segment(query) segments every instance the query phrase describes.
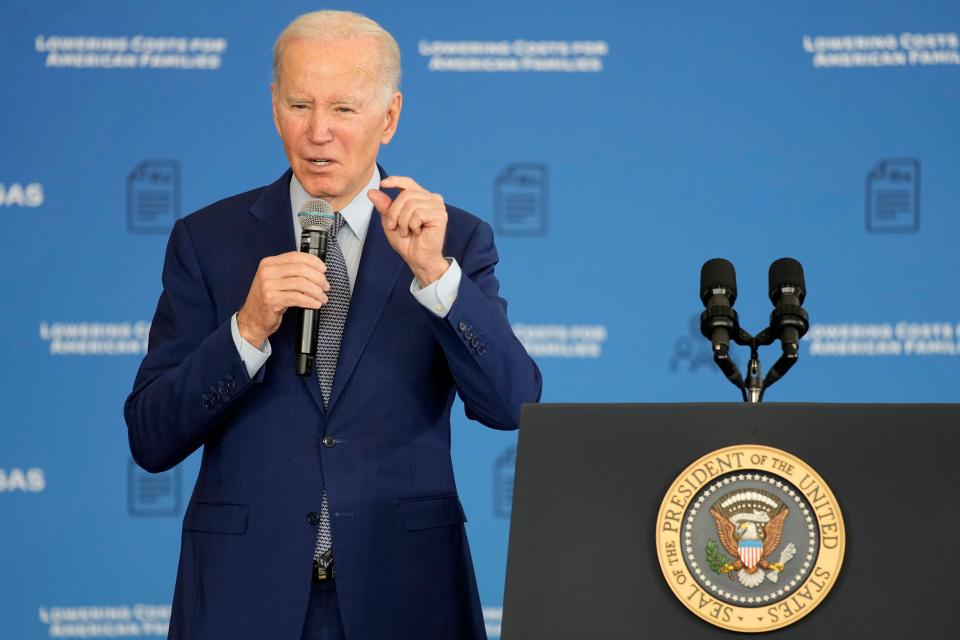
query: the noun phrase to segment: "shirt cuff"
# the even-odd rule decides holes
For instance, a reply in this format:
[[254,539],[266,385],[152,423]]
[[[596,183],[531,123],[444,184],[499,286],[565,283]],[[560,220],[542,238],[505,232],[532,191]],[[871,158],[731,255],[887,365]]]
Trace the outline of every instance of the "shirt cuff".
[[272,352],[271,346],[269,340],[265,340],[261,350],[253,346],[242,337],[239,331],[237,319],[237,312],[231,318],[231,334],[239,355],[245,366],[249,377],[253,379],[264,364]]
[[446,258],[449,264],[448,268],[440,278],[429,285],[421,288],[415,277],[411,283],[410,291],[419,302],[439,318],[443,318],[448,314],[456,299],[462,275],[462,271],[455,258]]

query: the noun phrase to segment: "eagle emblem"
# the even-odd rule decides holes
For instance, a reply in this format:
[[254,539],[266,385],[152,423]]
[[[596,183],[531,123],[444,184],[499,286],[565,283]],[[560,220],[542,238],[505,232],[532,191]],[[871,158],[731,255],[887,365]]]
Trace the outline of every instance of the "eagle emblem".
[[715,521],[720,542],[723,548],[736,559],[732,562],[721,554],[712,540],[708,542],[707,553],[712,570],[738,580],[744,587],[755,588],[767,580],[776,582],[785,565],[796,554],[796,546],[791,542],[786,545],[776,562],[771,562],[771,557],[780,546],[785,522],[790,510],[777,496],[761,489],[742,489],[722,496],[709,510]]

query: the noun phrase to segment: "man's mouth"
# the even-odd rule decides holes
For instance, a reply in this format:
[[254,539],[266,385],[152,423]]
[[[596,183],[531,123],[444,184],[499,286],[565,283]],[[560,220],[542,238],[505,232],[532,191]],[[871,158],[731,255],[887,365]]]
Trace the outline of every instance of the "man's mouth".
[[319,167],[323,167],[327,166],[333,162],[332,160],[328,159],[319,158],[315,159],[307,159],[313,165]]

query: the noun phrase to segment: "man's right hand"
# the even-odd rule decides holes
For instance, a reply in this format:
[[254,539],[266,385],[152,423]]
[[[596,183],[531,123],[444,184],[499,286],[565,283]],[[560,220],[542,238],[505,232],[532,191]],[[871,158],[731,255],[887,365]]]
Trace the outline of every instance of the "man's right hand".
[[268,338],[279,328],[284,312],[291,307],[318,309],[328,301],[326,293],[330,287],[325,275],[326,267],[320,259],[307,253],[293,251],[281,255],[264,258],[260,263],[244,304],[237,316],[237,323],[240,334],[247,342],[260,350]]

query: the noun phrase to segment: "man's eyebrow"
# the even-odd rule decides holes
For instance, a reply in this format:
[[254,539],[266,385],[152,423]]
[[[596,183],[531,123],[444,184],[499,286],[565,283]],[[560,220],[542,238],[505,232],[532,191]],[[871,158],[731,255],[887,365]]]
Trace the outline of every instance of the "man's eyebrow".
[[351,96],[335,96],[328,100],[329,104],[343,104],[355,106],[361,106],[364,102],[359,98]]
[[[350,96],[333,96],[324,101],[324,104],[331,105],[345,105],[358,107],[363,106],[364,102],[361,98]],[[315,103],[315,99],[293,94],[285,96],[286,103],[304,103],[311,104]]]

